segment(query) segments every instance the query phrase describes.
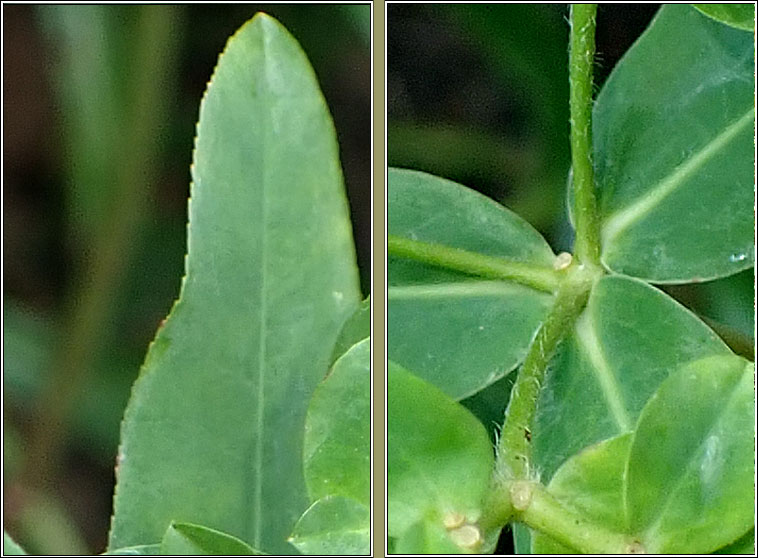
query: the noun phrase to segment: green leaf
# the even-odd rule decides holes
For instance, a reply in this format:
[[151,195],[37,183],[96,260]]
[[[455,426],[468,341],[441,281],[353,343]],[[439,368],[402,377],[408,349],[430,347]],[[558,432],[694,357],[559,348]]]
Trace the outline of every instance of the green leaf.
[[137,556],[144,555],[151,556],[160,555],[161,545],[159,544],[152,544],[148,545],[139,545],[115,549],[101,554],[104,555],[132,555]]
[[368,507],[370,503],[371,408],[370,359],[370,338],[366,338],[354,346],[338,359],[330,373],[316,389],[310,403],[305,423],[304,458],[305,481],[312,501],[335,494],[349,497]]
[[257,555],[261,554],[242,541],[225,533],[199,525],[172,522],[163,537],[160,547],[160,554],[165,555]]
[[289,540],[302,554],[323,555],[370,555],[370,513],[368,507],[353,499],[337,495],[326,497],[316,501],[303,515],[297,523]]
[[272,18],[260,13],[235,33],[222,54],[200,109],[189,214],[187,269],[180,298],[150,348],[124,418],[110,544],[112,549],[160,539],[171,521],[192,522],[222,530],[270,553],[290,553],[294,549],[285,541],[307,501],[302,469],[303,428],[308,400],[327,369],[331,351],[343,321],[357,308],[360,298],[351,233],[333,125],[311,67],[296,41]]
[[754,35],[718,23],[686,5],[664,5],[646,32],[619,62],[598,96],[593,117],[596,176],[601,217],[602,261],[611,270],[655,282],[679,282],[711,279],[736,273],[753,265],[755,256],[753,200],[754,188]]
[[[686,554],[711,552],[737,540],[753,525],[754,438],[755,433],[753,365],[738,357],[729,355],[708,357],[681,367],[663,382],[644,408],[634,431],[602,442],[573,456],[556,472],[548,487],[550,493],[564,504],[610,530],[635,535],[647,552],[659,554]],[[575,551],[559,544],[542,533],[533,534],[534,553],[571,553]],[[747,546],[747,540],[739,540],[739,548]]]
[[[410,260],[390,256],[388,260],[388,356],[456,399],[468,397],[501,378],[515,367],[524,358],[527,347],[553,300],[552,296],[512,282],[484,280]],[[552,269],[554,256],[544,239],[522,219],[492,200],[458,184],[423,173],[390,168],[388,179],[388,230],[390,234],[414,240],[430,242]]]
[[371,330],[371,305],[369,296],[364,299],[354,314],[347,319],[342,328],[335,344],[331,360],[333,364],[336,360],[356,343],[370,336]]
[[706,15],[716,20],[739,29],[749,31],[753,31],[755,26],[755,3],[747,4],[693,4],[693,6]]
[[710,355],[730,355],[730,351],[713,331],[688,310],[657,289],[635,279],[618,276],[606,276],[595,284],[585,309],[554,360],[539,397],[536,419],[532,434],[535,463],[543,479],[550,479],[561,463],[587,446],[633,429],[642,408],[663,380],[683,364]]
[[[622,499],[624,472],[632,440],[632,433],[626,433],[587,448],[567,461],[555,474],[548,487],[549,492],[563,504],[617,532],[626,532],[626,527]],[[567,547],[541,532],[532,532],[532,554],[567,554],[576,553],[575,549]]]
[[711,552],[737,539],[753,525],[754,497],[754,450],[755,428],[754,397],[754,369],[752,364],[737,356],[716,356],[700,360],[683,367],[664,382],[642,412],[631,449],[626,477],[627,486],[624,500],[632,531],[643,533],[643,541],[648,551],[666,554],[681,554]]
[[26,555],[27,553],[12,539],[8,533],[4,529],[3,536],[3,555]]
[[713,554],[755,554],[756,549],[755,544],[755,528],[753,527],[744,535],[732,543],[718,550]]
[[399,537],[417,521],[428,522],[433,533],[448,527],[455,528],[470,527],[480,517],[482,500],[489,488],[489,479],[494,460],[492,445],[482,425],[470,412],[432,385],[417,377],[393,362],[389,360],[387,382],[387,462],[388,536]]
[[421,520],[408,527],[398,539],[394,547],[393,552],[399,554],[461,554],[461,548],[452,542],[445,528],[437,523]]

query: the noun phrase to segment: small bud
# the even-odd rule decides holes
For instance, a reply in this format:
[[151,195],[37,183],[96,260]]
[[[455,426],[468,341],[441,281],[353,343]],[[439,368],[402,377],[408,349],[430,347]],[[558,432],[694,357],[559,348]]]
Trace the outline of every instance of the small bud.
[[449,535],[452,541],[458,546],[466,550],[474,550],[481,544],[482,538],[479,529],[474,525],[466,524],[451,531]]
[[518,481],[513,483],[510,489],[510,494],[513,507],[519,511],[523,511],[527,509],[531,503],[532,497],[532,491],[533,489],[531,483],[523,481]]
[[450,512],[445,515],[443,519],[443,524],[447,530],[452,530],[462,526],[465,522],[465,516],[457,512]]
[[571,265],[573,258],[572,254],[566,252],[562,252],[557,255],[554,261],[554,269],[559,271],[567,268]]

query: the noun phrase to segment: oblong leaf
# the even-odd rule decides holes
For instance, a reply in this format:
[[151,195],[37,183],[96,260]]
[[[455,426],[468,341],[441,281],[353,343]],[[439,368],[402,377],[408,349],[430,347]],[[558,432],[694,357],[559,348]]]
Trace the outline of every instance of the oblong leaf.
[[710,19],[688,5],[664,5],[648,29],[620,61],[605,84],[594,105],[593,130],[602,240],[602,261],[611,270],[656,282],[675,282],[710,279],[728,275],[753,266],[755,254],[753,202],[754,180],[754,53],[753,36]]
[[387,466],[388,536],[399,537],[415,523],[422,520],[440,528],[446,528],[446,518],[458,517],[455,527],[476,523],[481,513],[482,500],[489,487],[489,479],[494,460],[492,446],[484,427],[471,413],[437,388],[389,360],[387,376]]
[[[390,256],[388,260],[388,356],[457,399],[468,397],[501,378],[521,361],[532,338],[553,300],[553,296],[514,283],[479,279],[406,259]],[[554,255],[547,243],[528,223],[496,202],[459,184],[420,172],[390,168],[388,176],[388,230],[390,234],[414,240],[429,242],[552,269]]]
[[550,479],[561,463],[587,446],[633,429],[642,408],[664,379],[683,364],[706,356],[732,354],[719,337],[691,312],[657,289],[635,279],[619,276],[606,276],[595,284],[585,309],[552,364],[539,398],[536,418],[532,434],[535,464],[543,479]]
[[711,552],[737,539],[754,524],[754,457],[755,417],[754,366],[737,356],[715,356],[696,361],[681,368],[664,382],[642,411],[631,448],[626,476],[625,505],[632,532],[641,532],[645,546],[651,553],[682,554]]
[[180,298],[150,348],[124,418],[110,544],[111,549],[159,540],[172,520],[202,524],[234,535],[265,551],[284,554],[294,550],[285,540],[307,502],[301,462],[304,419],[308,400],[325,371],[340,327],[360,301],[352,238],[332,122],[310,65],[296,41],[273,18],[259,13],[230,39],[215,71],[201,106],[193,168],[185,277]]
[[368,507],[350,498],[338,495],[326,497],[316,501],[303,515],[296,524],[289,540],[302,554],[321,555],[368,555],[370,551],[370,513]]
[[160,554],[165,555],[259,555],[262,553],[255,550],[245,543],[237,538],[222,532],[199,525],[184,523],[171,523],[163,537],[160,547]]
[[755,3],[748,3],[746,4],[693,4],[699,11],[716,20],[739,29],[750,31],[754,30],[755,24]]
[[326,379],[316,388],[308,409],[305,426],[304,450],[303,454],[306,485],[312,501],[331,495],[340,495],[349,497],[366,506],[370,504],[371,407],[370,360],[370,338],[366,338],[354,346],[338,359]]

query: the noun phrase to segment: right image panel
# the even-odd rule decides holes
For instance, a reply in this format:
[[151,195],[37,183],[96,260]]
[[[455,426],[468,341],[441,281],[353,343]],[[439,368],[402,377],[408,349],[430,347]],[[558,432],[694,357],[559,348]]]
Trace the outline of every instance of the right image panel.
[[754,552],[755,328],[755,151],[754,4],[678,5],[415,4],[387,2],[387,442],[387,553],[392,554],[685,554]]

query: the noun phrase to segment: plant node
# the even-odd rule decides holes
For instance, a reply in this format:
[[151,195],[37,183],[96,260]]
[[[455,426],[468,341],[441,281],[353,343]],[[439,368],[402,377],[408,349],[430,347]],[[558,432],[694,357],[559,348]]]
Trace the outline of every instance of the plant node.
[[511,486],[510,491],[511,501],[515,510],[523,512],[530,506],[532,499],[533,487],[531,482],[525,481],[516,481]]
[[482,539],[480,531],[477,526],[469,524],[465,524],[449,532],[449,536],[454,543],[465,550],[476,550],[482,542]]
[[557,255],[554,261],[553,266],[555,270],[559,271],[567,269],[571,265],[573,258],[572,254],[566,252],[562,252]]
[[443,524],[447,530],[452,530],[457,528],[463,525],[466,519],[464,515],[458,512],[449,512],[444,516],[443,520]]

